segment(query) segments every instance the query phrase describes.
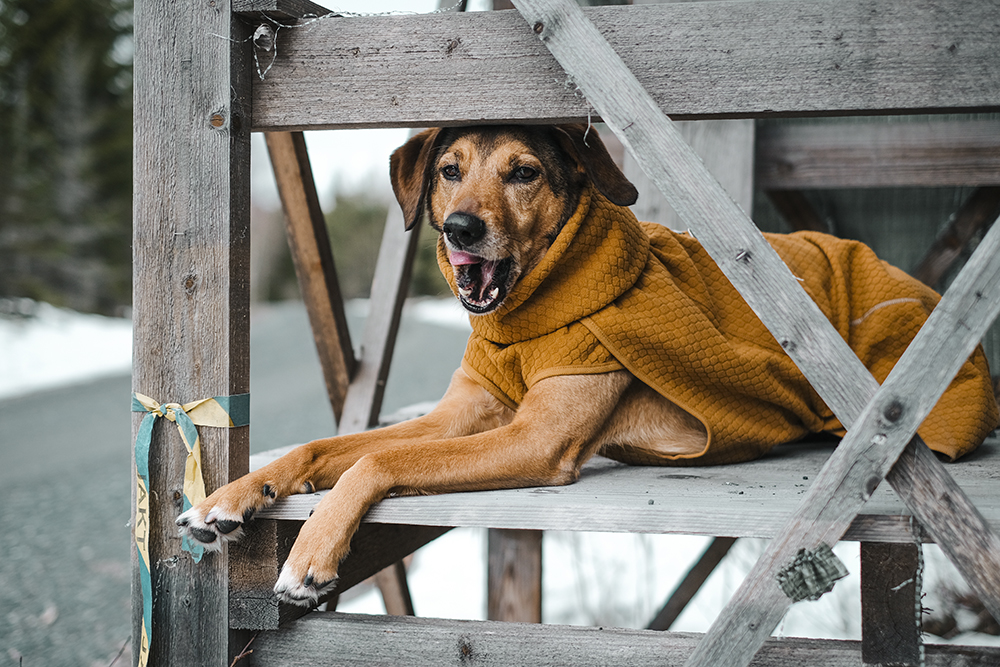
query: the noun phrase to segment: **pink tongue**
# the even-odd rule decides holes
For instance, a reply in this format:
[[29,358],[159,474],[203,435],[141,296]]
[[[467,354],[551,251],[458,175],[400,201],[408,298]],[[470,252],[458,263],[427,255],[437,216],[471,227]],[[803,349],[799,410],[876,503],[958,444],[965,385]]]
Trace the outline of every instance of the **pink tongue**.
[[454,266],[476,264],[483,262],[482,258],[468,253],[457,251],[451,251],[449,258],[450,263]]

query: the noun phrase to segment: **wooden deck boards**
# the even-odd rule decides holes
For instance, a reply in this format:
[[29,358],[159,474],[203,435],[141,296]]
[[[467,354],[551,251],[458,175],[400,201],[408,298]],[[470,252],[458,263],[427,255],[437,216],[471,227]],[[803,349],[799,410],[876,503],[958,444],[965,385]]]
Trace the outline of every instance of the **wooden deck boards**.
[[[704,467],[629,467],[598,456],[586,465],[579,481],[569,486],[518,489],[385,499],[368,513],[365,522],[442,526],[481,526],[518,529],[661,533],[740,537],[774,537],[797,507],[834,446],[832,442],[808,442],[778,446],[768,457],[744,464]],[[991,437],[978,451],[947,468],[992,525],[1000,525],[1000,497],[994,492],[1000,482],[1000,440]],[[852,541],[907,542],[914,540],[909,514],[886,482],[871,498],[844,538]],[[304,520],[325,492],[290,496],[258,514],[259,518]]]
[[[262,666],[275,665],[325,666],[331,664],[331,655],[335,655],[337,665],[405,664],[413,667],[469,664],[502,665],[528,664],[541,666],[616,665],[678,665],[688,657],[702,636],[697,634],[606,628],[358,615],[330,612],[311,614],[276,632],[262,633],[254,642],[253,664]],[[802,665],[823,665],[827,667],[856,667],[861,664],[860,642],[787,638],[768,640],[751,664],[755,667],[798,667]],[[926,667],[987,667],[1000,661],[1000,648],[930,645],[925,647]]]

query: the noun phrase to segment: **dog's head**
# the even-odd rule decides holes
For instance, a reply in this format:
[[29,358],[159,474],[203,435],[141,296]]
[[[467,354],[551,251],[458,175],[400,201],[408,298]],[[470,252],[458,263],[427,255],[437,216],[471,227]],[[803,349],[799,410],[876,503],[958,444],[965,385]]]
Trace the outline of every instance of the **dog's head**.
[[638,193],[618,168],[594,130],[582,124],[558,126],[486,126],[466,128],[431,129],[416,135],[392,154],[390,162],[391,182],[409,230],[427,213],[430,225],[439,232],[453,270],[462,306],[474,314],[485,314],[499,307],[518,280],[534,269],[577,207],[582,191],[590,182],[613,203],[624,206],[634,203]]

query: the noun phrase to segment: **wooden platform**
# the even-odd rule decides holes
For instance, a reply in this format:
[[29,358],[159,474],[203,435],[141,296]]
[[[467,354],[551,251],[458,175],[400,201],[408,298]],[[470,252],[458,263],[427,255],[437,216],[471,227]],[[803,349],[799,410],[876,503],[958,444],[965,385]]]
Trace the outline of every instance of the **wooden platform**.
[[[796,508],[835,445],[834,440],[780,445],[767,457],[750,463],[705,467],[631,467],[598,456],[586,465],[578,483],[562,487],[532,488],[413,497],[388,498],[372,508],[364,520],[370,523],[439,526],[474,526],[546,530],[668,533],[717,536],[769,538],[775,536]],[[1000,496],[995,492],[1000,479],[1000,440],[993,436],[978,451],[947,468],[991,524],[1000,525]],[[845,536],[848,541],[911,542],[915,539],[909,514],[888,484],[883,482]],[[325,492],[287,497],[258,514],[258,518],[304,520]]]
[[[295,665],[302,667],[330,665],[332,655],[336,655],[336,664],[346,666],[406,664],[410,667],[477,664],[500,665],[535,665],[576,667],[581,664],[636,666],[645,665],[679,665],[689,657],[703,635],[692,633],[672,633],[614,628],[581,627],[481,621],[465,621],[327,613],[315,613],[291,623],[289,627],[262,635],[254,644],[253,664],[259,667]],[[819,664],[828,667],[858,667],[860,663],[860,641],[773,639],[767,640],[751,666],[796,667]],[[989,667],[1000,663],[1000,648],[926,645],[923,664],[927,667]]]

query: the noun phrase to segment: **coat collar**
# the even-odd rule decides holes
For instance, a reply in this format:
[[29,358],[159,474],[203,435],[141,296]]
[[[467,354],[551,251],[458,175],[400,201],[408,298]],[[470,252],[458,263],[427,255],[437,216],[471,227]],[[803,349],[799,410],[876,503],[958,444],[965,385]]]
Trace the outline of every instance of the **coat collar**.
[[[579,205],[541,261],[530,273],[519,280],[499,309],[488,314],[471,316],[471,325],[478,335],[497,344],[506,345],[542,336],[588,316],[608,305],[636,283],[647,262],[649,254],[649,239],[629,208],[613,204],[591,186],[582,194]],[[438,263],[453,292],[457,293],[453,269],[448,261],[443,241],[438,242]]]

